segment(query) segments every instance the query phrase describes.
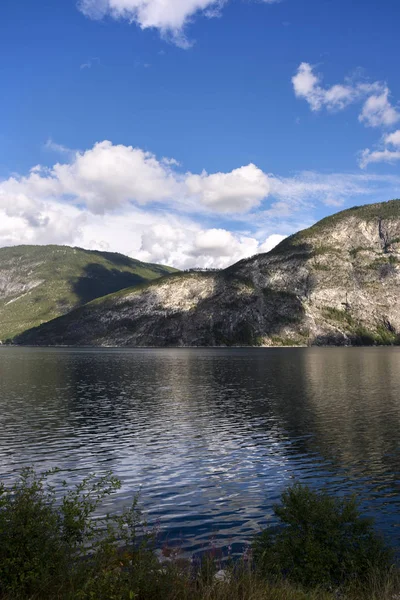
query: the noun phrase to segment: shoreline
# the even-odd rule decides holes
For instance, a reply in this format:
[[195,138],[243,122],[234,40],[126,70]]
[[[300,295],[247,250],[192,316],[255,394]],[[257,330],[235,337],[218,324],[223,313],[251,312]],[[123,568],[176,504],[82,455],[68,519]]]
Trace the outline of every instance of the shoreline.
[[282,349],[305,348],[317,348],[324,349],[328,348],[333,349],[338,348],[345,349],[376,348],[395,348],[400,346],[396,344],[366,344],[362,345],[348,344],[338,345],[331,344],[321,345],[323,344],[307,345],[272,345],[216,346],[197,346],[193,345],[167,346],[142,346],[86,345],[28,345],[4,343],[0,341],[0,348],[39,348],[90,349],[127,349],[138,350],[142,349],[151,350],[171,349],[178,350],[180,349],[185,350],[192,349],[196,350],[201,349],[224,350],[247,349]]

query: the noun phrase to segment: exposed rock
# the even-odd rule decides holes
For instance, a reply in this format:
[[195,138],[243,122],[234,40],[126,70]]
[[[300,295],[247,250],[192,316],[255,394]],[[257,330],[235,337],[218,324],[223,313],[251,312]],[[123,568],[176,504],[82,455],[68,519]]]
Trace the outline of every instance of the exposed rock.
[[271,252],[243,260],[224,271],[205,273],[183,273],[158,280],[138,289],[129,289],[95,301],[17,338],[16,343],[48,345],[160,346],[281,345],[395,343],[400,329],[400,200],[349,209],[321,221],[312,227],[286,239]]

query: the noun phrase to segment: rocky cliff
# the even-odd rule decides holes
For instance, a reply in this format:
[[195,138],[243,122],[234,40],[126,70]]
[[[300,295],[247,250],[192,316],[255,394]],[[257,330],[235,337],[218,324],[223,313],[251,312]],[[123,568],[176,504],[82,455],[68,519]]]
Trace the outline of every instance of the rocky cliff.
[[63,246],[27,246],[0,248],[0,340],[5,340],[35,326],[48,321],[98,297],[157,278],[175,270],[158,265],[147,264],[116,253],[91,251]]
[[16,343],[46,345],[62,344],[69,345],[153,346],[356,344],[396,343],[400,330],[400,200],[389,202],[358,207],[338,213],[321,221],[312,227],[286,239],[272,251],[242,261],[223,271],[215,273],[188,273],[173,275],[134,289],[128,289],[94,301],[64,316],[16,338]]

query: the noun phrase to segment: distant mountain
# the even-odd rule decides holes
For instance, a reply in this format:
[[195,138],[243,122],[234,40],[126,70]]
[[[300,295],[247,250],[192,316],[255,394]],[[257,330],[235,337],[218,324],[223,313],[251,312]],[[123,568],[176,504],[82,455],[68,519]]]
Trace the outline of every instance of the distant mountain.
[[197,272],[176,274],[136,288],[126,289],[88,304],[17,338],[16,342],[24,344],[53,345],[174,346],[350,344],[396,343],[400,332],[400,200],[358,207],[338,213],[321,221],[312,227],[286,239],[270,252],[242,261],[223,271],[205,273]]
[[0,248],[0,340],[5,340],[68,312],[96,298],[119,290],[123,288],[138,285],[175,271],[168,267],[144,263],[116,253],[92,251],[64,246],[26,246]]

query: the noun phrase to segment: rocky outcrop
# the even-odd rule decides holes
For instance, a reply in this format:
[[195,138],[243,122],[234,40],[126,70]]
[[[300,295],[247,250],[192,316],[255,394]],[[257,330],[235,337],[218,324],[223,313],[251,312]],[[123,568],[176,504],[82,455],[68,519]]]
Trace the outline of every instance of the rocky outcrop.
[[400,200],[346,210],[321,221],[312,227],[286,239],[271,252],[244,260],[221,272],[179,274],[158,280],[138,289],[128,289],[90,303],[17,338],[16,343],[48,345],[168,346],[355,344],[395,343],[400,332]]

